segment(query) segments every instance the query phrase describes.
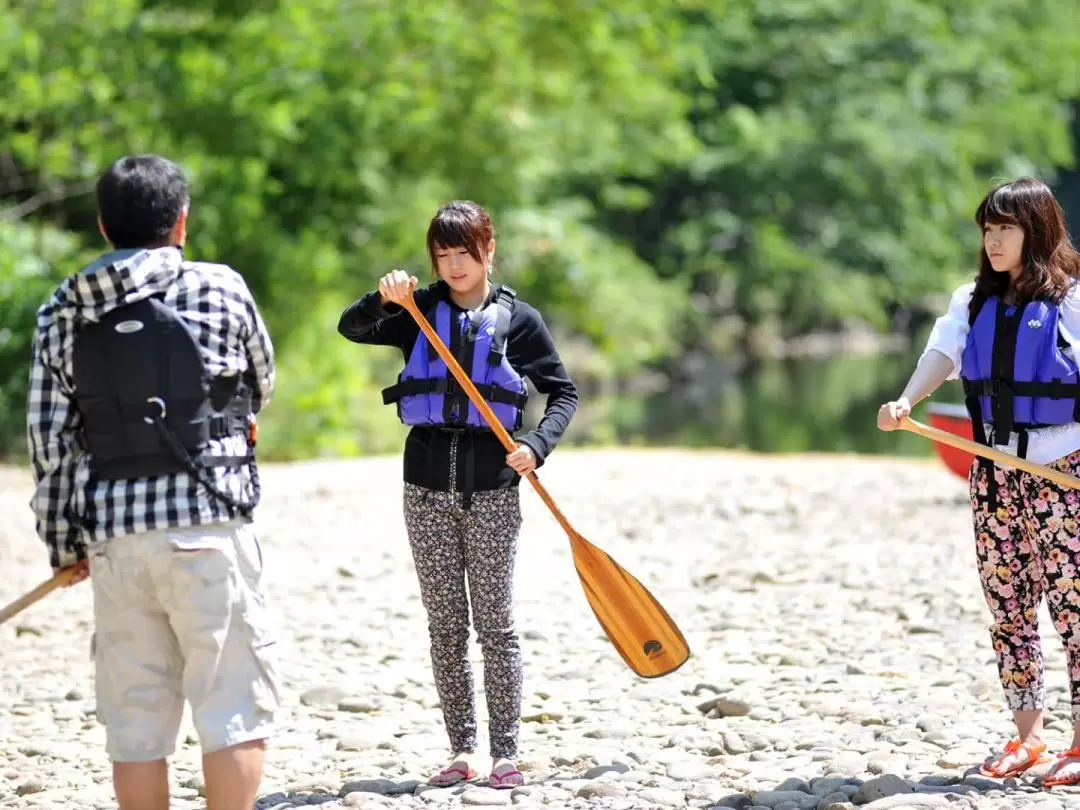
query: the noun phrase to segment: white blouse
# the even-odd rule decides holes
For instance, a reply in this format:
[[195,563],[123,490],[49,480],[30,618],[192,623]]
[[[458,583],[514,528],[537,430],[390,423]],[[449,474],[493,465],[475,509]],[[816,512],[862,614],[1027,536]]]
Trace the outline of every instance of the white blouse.
[[[953,380],[959,378],[962,367],[962,359],[969,331],[969,304],[976,285],[973,281],[958,288],[952,295],[947,312],[937,319],[931,331],[920,360],[931,350],[941,352],[953,362],[953,370],[946,379]],[[1035,463],[1046,464],[1080,449],[1080,424],[1073,423],[1030,431],[1027,458]],[[1069,346],[1073,360],[1080,360],[1080,284],[1074,283],[1060,306],[1059,331]],[[1017,435],[1012,433],[1007,444],[996,444],[997,449],[1016,454]]]

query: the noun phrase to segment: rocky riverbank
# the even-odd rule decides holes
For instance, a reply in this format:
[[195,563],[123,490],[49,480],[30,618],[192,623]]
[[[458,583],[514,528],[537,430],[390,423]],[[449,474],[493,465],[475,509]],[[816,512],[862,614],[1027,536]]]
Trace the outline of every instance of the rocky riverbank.
[[[773,457],[675,451],[557,453],[540,475],[573,524],[648,586],[682,627],[695,656],[676,674],[650,682],[633,677],[607,642],[582,595],[563,532],[527,484],[518,594],[526,669],[522,762],[528,785],[511,791],[424,786],[448,753],[428,665],[426,627],[402,525],[398,458],[266,466],[259,522],[282,639],[287,691],[281,731],[270,752],[260,809],[301,806],[395,808],[485,805],[573,808],[760,808],[814,810],[933,808],[1062,808],[1080,805],[1080,791],[1039,789],[1037,775],[1002,781],[973,776],[977,764],[1013,730],[1001,698],[974,563],[964,485],[936,462],[819,456]],[[113,808],[102,730],[96,725],[89,651],[89,589],[86,585],[53,594],[0,628],[0,808]],[[33,534],[25,472],[0,469],[0,603],[6,603],[48,576],[45,557]],[[1068,697],[1061,646],[1043,612],[1051,705],[1048,739],[1055,750],[1069,743]],[[187,722],[173,770],[174,808],[201,808],[198,749]]]

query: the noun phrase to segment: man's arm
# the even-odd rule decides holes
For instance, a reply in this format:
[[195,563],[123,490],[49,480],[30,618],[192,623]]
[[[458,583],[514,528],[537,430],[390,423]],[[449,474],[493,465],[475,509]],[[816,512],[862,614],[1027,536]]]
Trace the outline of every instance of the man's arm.
[[27,430],[28,448],[35,486],[30,505],[35,514],[37,533],[48,549],[51,566],[55,569],[71,566],[86,557],[85,546],[80,540],[80,528],[70,521],[68,512],[73,489],[75,465],[80,450],[77,437],[81,424],[81,417],[63,384],[58,370],[51,365],[47,354],[39,339],[40,333],[34,338],[27,404]]
[[253,392],[253,410],[257,413],[268,404],[273,395],[276,376],[276,368],[273,344],[266,325],[250,292],[248,292],[248,308],[251,327],[246,340],[246,348],[250,365],[250,370],[255,379],[257,387]]

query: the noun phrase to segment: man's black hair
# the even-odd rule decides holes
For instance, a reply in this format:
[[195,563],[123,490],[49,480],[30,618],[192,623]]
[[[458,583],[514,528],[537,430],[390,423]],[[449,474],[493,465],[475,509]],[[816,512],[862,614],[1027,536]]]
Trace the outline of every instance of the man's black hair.
[[189,201],[188,184],[183,174],[175,163],[158,155],[149,154],[123,157],[114,162],[96,185],[98,209],[104,230],[109,241],[117,249],[152,247],[166,244],[169,234]]

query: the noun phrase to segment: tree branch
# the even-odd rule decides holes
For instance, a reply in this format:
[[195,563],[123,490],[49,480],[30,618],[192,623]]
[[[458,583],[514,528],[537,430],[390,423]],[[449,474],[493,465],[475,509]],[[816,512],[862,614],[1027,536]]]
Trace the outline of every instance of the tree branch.
[[26,216],[47,204],[82,195],[94,191],[96,180],[90,179],[64,186],[56,186],[36,194],[16,205],[0,210],[0,221],[15,221]]

